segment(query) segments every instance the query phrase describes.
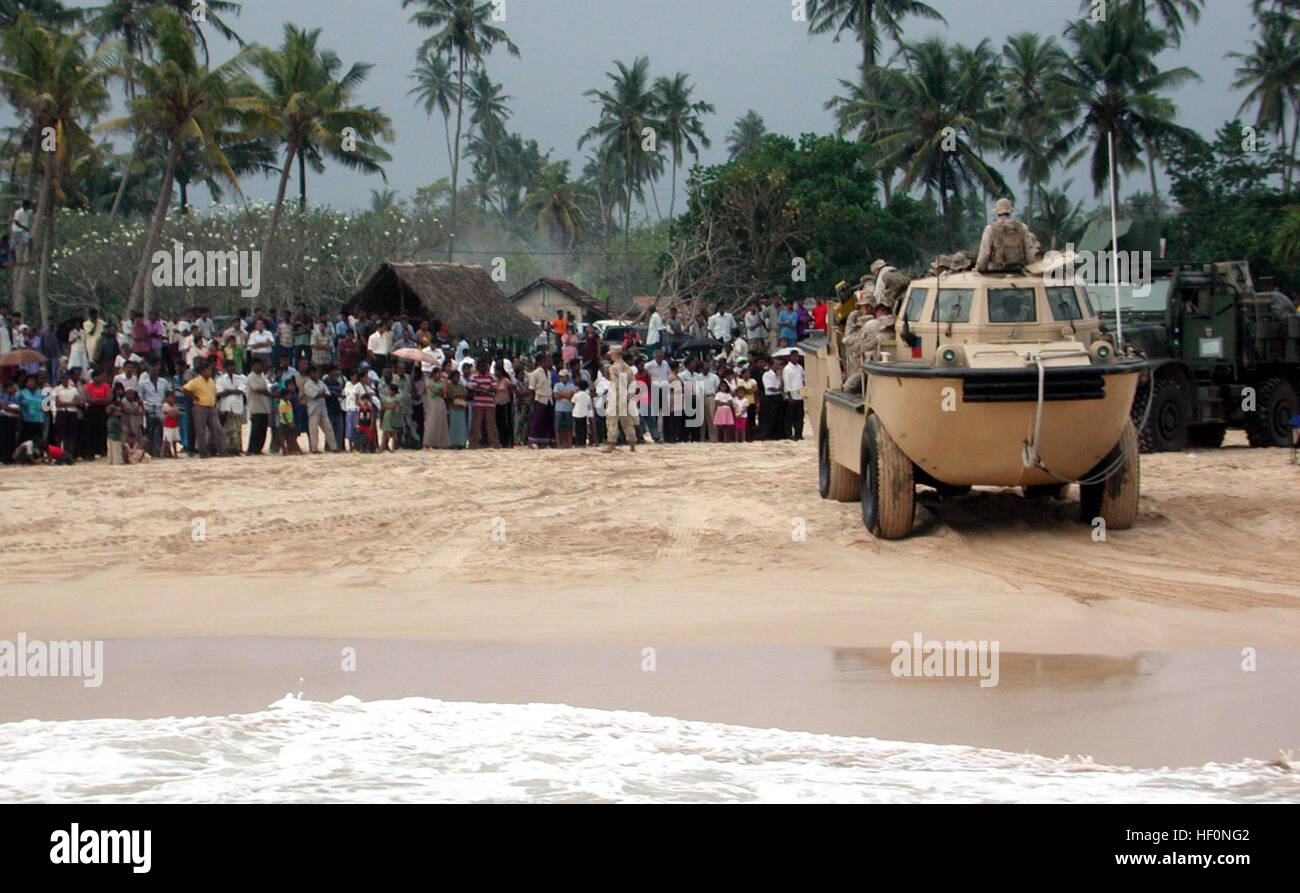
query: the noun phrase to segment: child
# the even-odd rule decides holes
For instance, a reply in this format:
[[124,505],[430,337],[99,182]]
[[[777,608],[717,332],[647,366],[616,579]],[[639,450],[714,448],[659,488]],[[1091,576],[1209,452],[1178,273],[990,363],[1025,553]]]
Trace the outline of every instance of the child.
[[747,442],[749,402],[743,391],[738,390],[733,393],[732,403],[734,419],[734,434],[736,442]]
[[121,405],[124,456],[126,464],[139,464],[143,455],[143,430],[144,408],[137,391],[125,391]]
[[572,399],[572,413],[574,428],[574,441],[578,447],[584,447],[588,445],[588,421],[592,415],[592,399],[590,393],[590,383],[584,380],[578,383],[577,390]]
[[374,453],[375,443],[374,408],[371,396],[367,393],[363,393],[358,398],[357,418],[355,428],[356,438],[353,444],[355,452]]
[[176,402],[174,393],[169,392],[164,399],[163,412],[163,430],[162,434],[163,446],[163,455],[169,458],[177,459],[177,451],[180,441],[180,422],[182,413]]
[[280,410],[279,427],[283,455],[301,454],[297,433],[297,418],[299,409],[297,401],[297,391],[296,382],[290,378],[285,384],[280,399]]
[[719,385],[718,391],[715,397],[715,406],[714,425],[717,430],[720,442],[730,443],[735,441],[735,423],[736,417],[733,407],[733,396],[729,385],[725,379]]
[[107,457],[109,465],[120,465],[125,464],[123,441],[122,403],[125,391],[121,384],[114,385],[112,402],[106,407],[107,417],[106,425],[107,429]]

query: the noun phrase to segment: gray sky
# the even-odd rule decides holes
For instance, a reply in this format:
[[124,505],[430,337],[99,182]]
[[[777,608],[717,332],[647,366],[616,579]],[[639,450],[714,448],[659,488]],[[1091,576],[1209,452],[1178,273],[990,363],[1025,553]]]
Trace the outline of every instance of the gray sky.
[[[791,21],[791,0],[506,0],[506,28],[523,55],[517,60],[499,49],[488,60],[489,71],[512,98],[510,128],[582,168],[576,140],[596,119],[596,108],[583,91],[604,85],[613,60],[649,55],[652,76],[687,71],[697,85],[696,95],[718,109],[705,123],[714,147],[701,157],[706,164],[725,160],[724,140],[734,121],[752,107],[763,116],[770,131],[792,134],[808,131],[829,132],[834,124],[822,104],[839,90],[839,79],[852,79],[861,53],[847,35],[836,45],[829,36],[809,37],[805,25]],[[397,136],[387,170],[389,185],[403,196],[450,173],[440,117],[426,118],[406,93],[416,48],[428,34],[408,22],[413,9],[403,10],[398,0],[245,0],[242,14],[231,22],[245,40],[276,45],[284,22],[323,29],[322,45],[336,50],[346,63],[366,60],[376,65],[358,98],[365,103],[378,105],[393,118]],[[1253,32],[1248,0],[1210,0],[1201,23],[1185,35],[1182,48],[1161,58],[1163,66],[1190,65],[1204,81],[1175,95],[1182,123],[1208,136],[1237,110],[1242,97],[1230,88],[1234,65],[1223,53],[1247,48]],[[1078,0],[929,0],[947,18],[948,26],[915,19],[906,22],[909,40],[941,32],[951,41],[972,44],[989,37],[998,47],[1009,34],[1027,30],[1059,36],[1068,20],[1081,14]],[[371,189],[384,188],[381,179],[330,165],[323,176],[309,174],[309,200],[346,208],[368,205]],[[244,187],[251,198],[273,199],[274,180],[247,180]],[[1083,164],[1069,172],[1077,199],[1091,196]],[[668,189],[666,177],[659,194],[666,204]],[[219,37],[214,56],[225,58]],[[1003,174],[1012,177],[1012,165],[1003,164]]]

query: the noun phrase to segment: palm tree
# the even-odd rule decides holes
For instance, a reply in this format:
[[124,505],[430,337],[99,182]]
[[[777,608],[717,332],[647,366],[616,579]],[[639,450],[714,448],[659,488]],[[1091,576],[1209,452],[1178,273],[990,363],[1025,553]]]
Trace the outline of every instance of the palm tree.
[[[224,0],[207,0],[202,21],[196,21],[194,0],[160,0],[154,3],[143,0],[110,0],[105,5],[85,10],[89,30],[102,42],[109,39],[117,40],[127,55],[152,58],[156,44],[152,11],[164,6],[174,9],[203,49],[205,66],[209,63],[209,51],[203,25],[210,25],[222,36],[243,46],[244,42],[225,22],[220,14],[227,13],[239,14],[242,5]],[[132,154],[125,166],[109,215],[110,221],[117,216],[126,190],[130,174],[136,165],[140,149],[137,141],[133,141]],[[134,86],[128,81],[125,85],[127,98],[134,98]]]
[[512,116],[506,104],[513,97],[502,94],[502,84],[494,84],[486,69],[480,68],[474,72],[466,87],[466,99],[469,105],[471,133],[475,133],[481,144],[478,153],[480,161],[476,172],[483,181],[491,181],[499,174],[501,145],[507,136],[506,121]]
[[[1158,17],[1169,36],[1171,45],[1177,47],[1181,45],[1181,37],[1188,27],[1198,23],[1205,4],[1205,0],[1118,0],[1119,3],[1132,3],[1138,16],[1149,24],[1153,15]],[[1093,9],[1095,4],[1090,0],[1080,0],[1080,7],[1086,11]]]
[[383,191],[371,189],[371,212],[377,214],[381,214],[391,210],[399,208],[401,203],[398,199],[398,194],[395,190],[386,188]]
[[1083,227],[1082,203],[1073,203],[1068,194],[1072,181],[1067,181],[1061,189],[1043,191],[1039,213],[1030,218],[1036,228],[1047,235],[1051,250],[1059,250],[1061,244],[1073,238]]
[[421,45],[419,53],[424,54],[430,52],[456,62],[456,124],[452,158],[451,223],[448,233],[448,260],[454,260],[455,231],[457,218],[457,198],[466,77],[470,70],[481,66],[484,59],[499,44],[503,44],[511,55],[520,57],[519,49],[507,36],[504,30],[492,24],[494,4],[488,0],[477,4],[474,0],[403,0],[402,8],[417,5],[425,7],[411,16],[411,21],[422,28],[436,32]]
[[807,8],[809,33],[816,34],[834,32],[834,40],[838,41],[843,31],[851,32],[862,46],[862,66],[864,71],[869,72],[876,67],[881,45],[882,33],[901,43],[902,19],[911,16],[946,23],[944,16],[927,4],[918,0],[809,0]]
[[535,214],[535,228],[571,250],[578,237],[585,231],[586,215],[582,208],[582,201],[590,196],[579,185],[569,180],[569,162],[565,160],[547,165],[542,175],[541,182],[525,196],[522,209]]
[[[194,37],[174,10],[162,8],[152,11],[157,30],[157,62],[129,56],[123,60],[122,75],[136,86],[136,98],[127,101],[128,116],[102,124],[103,129],[125,132],[154,134],[162,143],[166,156],[163,178],[127,304],[128,313],[145,302],[151,261],[170,205],[178,161],[188,141],[214,146],[218,129],[231,125],[247,104],[248,86],[242,74],[249,55],[245,48],[219,67],[207,69],[198,61]],[[213,158],[228,182],[238,182],[228,164]]]
[[937,191],[948,246],[953,248],[954,230],[950,204],[959,193],[980,187],[986,192],[1006,193],[1009,189],[1001,174],[984,161],[983,150],[997,146],[1002,134],[996,128],[1002,109],[989,101],[990,59],[996,58],[985,41],[973,50],[950,47],[942,38],[934,38],[914,44],[904,43],[899,52],[904,70],[877,68],[874,75],[880,82],[879,94],[890,98],[881,104],[881,128],[874,148],[886,169],[900,169],[904,175],[899,187],[903,192],[922,184],[928,193]]
[[733,161],[758,148],[766,134],[765,124],[761,116],[752,109],[736,121],[732,131],[727,134],[726,141],[729,152],[729,160]]
[[600,106],[599,121],[578,140],[578,149],[589,141],[598,140],[601,151],[608,155],[616,155],[622,160],[624,179],[624,250],[626,266],[626,285],[630,293],[630,219],[632,198],[641,191],[644,182],[654,174],[656,158],[662,163],[657,141],[652,141],[653,148],[647,148],[647,137],[664,131],[664,126],[657,116],[658,105],[649,80],[649,58],[637,57],[631,67],[620,61],[615,61],[615,70],[607,73],[613,87],[609,90],[590,89],[584,93]]
[[[1233,88],[1249,90],[1240,107],[1239,113],[1252,105],[1256,107],[1256,125],[1277,135],[1286,150],[1289,161],[1284,177],[1284,190],[1289,191],[1300,135],[1300,39],[1289,21],[1270,15],[1262,20],[1262,39],[1254,41],[1250,53],[1231,52],[1226,55],[1239,61]],[[1287,137],[1287,115],[1291,117],[1291,133],[1289,143]]]
[[[1063,80],[1065,102],[1082,112],[1081,118],[1058,142],[1057,149],[1066,150],[1081,143],[1085,144],[1067,161],[1071,166],[1092,148],[1091,179],[1096,193],[1112,182],[1118,195],[1120,171],[1140,169],[1144,148],[1166,139],[1194,139],[1193,132],[1173,123],[1177,107],[1161,93],[1200,78],[1186,66],[1162,71],[1152,61],[1169,45],[1169,35],[1151,28],[1138,14],[1138,7],[1125,5],[1113,10],[1104,22],[1077,21],[1068,26],[1065,33],[1074,46]],[[1150,170],[1154,194],[1155,190],[1154,159],[1151,155]],[[1115,152],[1112,159],[1107,146],[1110,137],[1114,138]]]
[[[39,25],[35,17],[25,13],[18,16],[14,26],[0,34],[0,52],[6,67],[0,70],[0,82],[20,110],[30,118],[32,137],[41,148],[42,176],[36,211],[35,242],[41,253],[38,281],[38,298],[42,327],[50,320],[47,281],[59,168],[67,164],[73,151],[92,144],[84,125],[94,121],[108,105],[107,79],[111,66],[104,47],[87,54],[81,31],[66,33]],[[27,270],[14,273],[13,303],[20,306]],[[46,142],[53,137],[53,147]]]
[[694,87],[689,81],[689,76],[682,71],[671,78],[661,77],[655,83],[655,92],[659,107],[658,114],[664,125],[663,140],[671,148],[672,176],[669,219],[674,216],[677,172],[684,158],[684,153],[689,151],[697,163],[701,149],[708,149],[712,145],[704,130],[701,116],[715,113],[714,105],[701,101],[692,102]]
[[1026,213],[1031,216],[1035,210],[1040,185],[1050,178],[1052,169],[1060,156],[1051,151],[1070,112],[1060,101],[1063,89],[1062,78],[1067,62],[1066,56],[1053,37],[1043,38],[1031,31],[1010,36],[1003,48],[1003,100],[1007,113],[1004,145],[1009,156],[1020,160],[1019,176],[1027,185]]
[[156,35],[153,25],[153,11],[161,7],[171,8],[178,14],[203,51],[205,66],[210,60],[204,26],[209,26],[225,39],[233,41],[242,47],[245,41],[222,19],[223,14],[238,15],[242,9],[241,4],[224,0],[204,0],[202,19],[195,19],[195,12],[198,5],[194,0],[109,0],[104,5],[86,10],[89,30],[101,39],[112,37],[121,41],[126,52],[132,56],[151,55],[156,46]]
[[321,29],[304,30],[286,22],[283,43],[279,49],[257,49],[253,58],[264,84],[249,104],[252,116],[264,132],[283,146],[284,162],[264,249],[269,254],[279,225],[288,181],[295,160],[299,170],[299,209],[306,206],[306,169],[309,164],[316,173],[323,172],[326,157],[351,169],[384,175],[380,163],[392,159],[374,140],[392,141],[394,135],[389,117],[376,108],[351,104],[354,90],[364,81],[373,66],[368,63],[355,63],[343,72],[343,63],[334,51],[317,49]]
[[426,49],[417,54],[417,65],[409,77],[417,83],[407,94],[416,98],[428,116],[437,111],[443,116],[446,148],[449,165],[454,165],[450,126],[452,110],[458,103],[459,88],[449,61],[444,57]]

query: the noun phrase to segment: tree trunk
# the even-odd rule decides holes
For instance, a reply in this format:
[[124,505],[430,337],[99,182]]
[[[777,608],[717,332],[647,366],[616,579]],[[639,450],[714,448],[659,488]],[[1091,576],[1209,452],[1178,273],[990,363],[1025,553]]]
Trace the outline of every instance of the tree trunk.
[[946,168],[940,168],[939,192],[941,208],[941,215],[944,221],[946,244],[949,251],[953,251],[953,228],[951,219],[949,215],[949,207],[946,183],[947,179]]
[[448,232],[448,262],[452,262],[454,258],[455,230],[457,225],[459,156],[460,156],[463,114],[463,98],[466,60],[463,49],[459,54],[458,73],[457,119],[455,134],[455,140],[452,167],[451,223]]
[[188,193],[188,180],[178,179],[180,205],[179,210],[181,215],[185,215],[189,212]]
[[307,202],[306,183],[305,152],[299,152],[297,158],[298,164],[299,186],[299,211],[305,211]]
[[109,222],[113,221],[117,216],[126,190],[130,174],[136,158],[137,146],[133,150],[131,155],[125,167],[109,213]]
[[670,199],[670,207],[669,220],[673,219],[675,208],[675,196],[677,177],[677,162],[674,155],[672,166],[672,173]]
[[624,240],[625,288],[625,299],[629,299],[631,295],[630,231],[630,210],[632,197],[633,178],[632,174],[633,168],[630,153],[625,160],[627,170],[625,200]]
[[1288,162],[1284,177],[1284,192],[1289,192],[1294,180],[1294,169],[1296,162],[1297,145],[1300,141],[1300,97],[1297,97],[1296,107],[1293,111],[1294,117],[1293,122],[1291,143]]
[[170,204],[176,166],[179,153],[179,143],[173,139],[170,145],[163,179],[158,198],[146,237],[136,275],[128,301],[126,313],[128,317],[143,301],[150,276],[150,268],[153,254],[157,247]]
[[1152,194],[1152,207],[1154,216],[1157,220],[1160,215],[1160,197],[1157,184],[1155,159],[1154,148],[1149,141],[1147,145],[1148,163],[1148,169]]
[[281,215],[289,177],[295,155],[295,147],[290,145],[282,171],[272,215],[263,247],[263,256],[269,260],[273,241],[277,231]]
[[49,324],[49,305],[47,285],[47,274],[50,255],[55,181],[57,161],[56,152],[44,152],[44,167],[37,210],[36,233],[36,243],[40,246],[41,258],[38,282],[38,303],[42,331]]

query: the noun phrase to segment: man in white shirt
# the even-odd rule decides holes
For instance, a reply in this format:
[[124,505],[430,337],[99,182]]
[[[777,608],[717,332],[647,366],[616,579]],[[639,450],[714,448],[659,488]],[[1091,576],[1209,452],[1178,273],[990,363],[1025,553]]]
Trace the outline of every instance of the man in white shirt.
[[786,403],[787,429],[791,438],[796,441],[802,440],[804,417],[804,404],[803,393],[805,385],[805,372],[801,362],[803,355],[795,354],[790,356],[782,373],[783,393]]
[[393,347],[393,335],[386,323],[381,322],[377,329],[369,337],[367,343],[367,349],[371,365],[379,372],[382,373]]
[[671,371],[671,366],[665,358],[665,351],[661,348],[654,351],[653,359],[643,365],[650,382],[650,400],[647,421],[652,437],[657,444],[663,441],[661,417],[667,412],[668,399],[667,384]]
[[760,406],[761,436],[764,440],[784,439],[786,424],[786,412],[784,394],[784,385],[782,372],[783,358],[776,358],[762,376],[762,398]]
[[14,211],[11,221],[11,244],[14,263],[24,263],[30,260],[31,255],[32,233],[31,229],[33,212],[31,200],[24,200]]
[[324,432],[324,448],[331,452],[338,452],[338,446],[328,416],[328,410],[326,398],[329,392],[328,385],[321,380],[321,371],[319,367],[312,367],[301,389],[302,396],[307,405],[308,417],[307,429],[310,453],[318,453],[318,432]]
[[663,318],[656,308],[652,313],[649,320],[646,341],[646,345],[647,349],[653,350],[660,346],[664,336],[665,330]]
[[695,378],[695,387],[701,401],[702,406],[705,435],[710,443],[718,443],[718,434],[714,421],[714,414],[716,410],[716,396],[720,382],[720,378],[706,362],[701,364]]
[[228,371],[221,371],[215,377],[215,385],[217,393],[217,406],[219,417],[225,436],[228,452],[233,455],[242,455],[241,429],[243,425],[247,382],[246,376]]
[[718,304],[713,315],[708,319],[707,328],[711,337],[728,345],[732,340],[736,324],[734,316]]

